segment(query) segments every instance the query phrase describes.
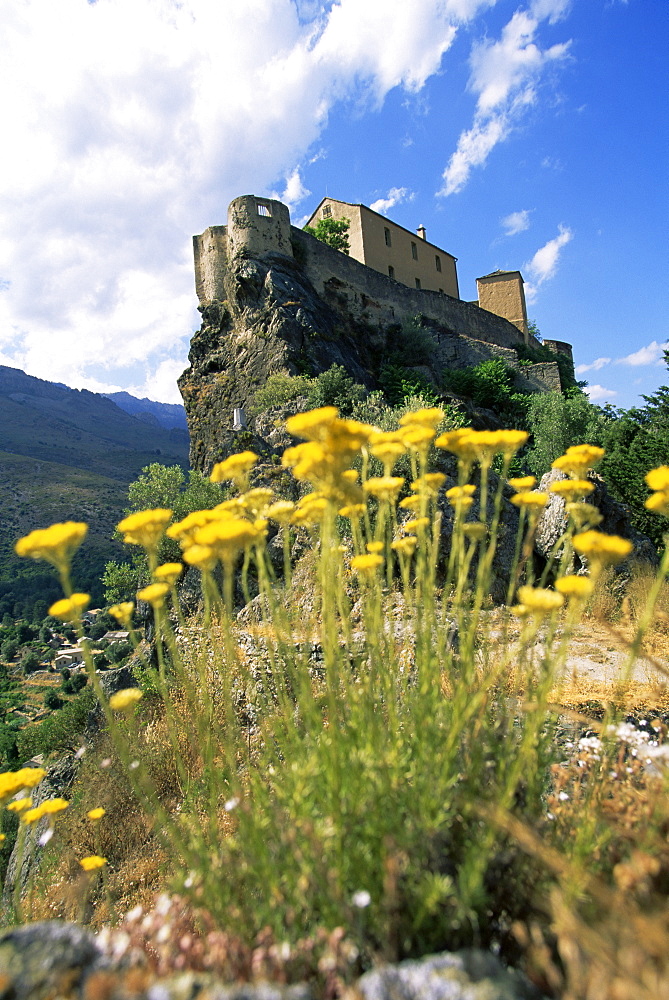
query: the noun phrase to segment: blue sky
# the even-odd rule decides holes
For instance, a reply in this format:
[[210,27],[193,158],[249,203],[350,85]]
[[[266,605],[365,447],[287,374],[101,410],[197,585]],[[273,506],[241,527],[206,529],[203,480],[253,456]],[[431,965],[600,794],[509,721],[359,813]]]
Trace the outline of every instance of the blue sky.
[[579,377],[588,380],[592,400],[628,408],[669,379],[661,354],[669,339],[666,311],[669,272],[667,131],[669,8],[664,0],[348,0],[58,0],[1,0],[0,83],[5,140],[0,165],[0,364],[23,368],[30,374],[97,391],[120,389],[166,401],[179,401],[175,379],[186,366],[189,340],[199,321],[193,283],[191,235],[225,220],[228,201],[242,193],[279,196],[289,204],[294,223],[302,224],[324,195],[370,205],[409,229],[425,224],[429,240],[457,256],[461,296],[474,299],[476,277],[498,268],[520,269],[526,281],[529,314],[545,337],[572,342]]

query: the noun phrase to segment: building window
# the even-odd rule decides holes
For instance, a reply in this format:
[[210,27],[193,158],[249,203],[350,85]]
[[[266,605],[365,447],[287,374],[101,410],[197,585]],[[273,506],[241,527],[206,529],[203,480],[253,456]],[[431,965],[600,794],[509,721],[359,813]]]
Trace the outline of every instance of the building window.
[[396,278],[395,277],[395,270],[393,266],[389,264],[388,269],[388,276],[392,279]]
[[419,278],[415,278],[415,285],[416,289],[420,289],[421,287],[421,282]]
[[331,217],[332,213],[332,210],[330,205],[325,205],[323,208],[322,212],[322,216],[323,218],[327,218]]
[[385,245],[390,247],[392,245],[391,242],[391,234],[389,228],[385,227],[384,228]]
[[267,217],[271,217],[271,210],[268,204],[258,202],[257,205],[257,212],[259,216]]
[[441,272],[442,268],[441,265],[441,261],[439,255],[435,255],[435,264],[437,272]]
[[414,260],[418,260],[417,247],[416,243],[412,241],[411,245],[411,249],[412,257]]

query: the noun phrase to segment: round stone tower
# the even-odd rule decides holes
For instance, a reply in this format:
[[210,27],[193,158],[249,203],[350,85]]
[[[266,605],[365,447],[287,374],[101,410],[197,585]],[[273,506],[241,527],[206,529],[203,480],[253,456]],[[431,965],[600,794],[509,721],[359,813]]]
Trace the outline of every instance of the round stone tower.
[[227,251],[230,259],[239,255],[261,257],[272,253],[292,257],[290,214],[288,208],[277,200],[261,198],[253,195],[246,195],[233,199],[228,208],[227,237]]

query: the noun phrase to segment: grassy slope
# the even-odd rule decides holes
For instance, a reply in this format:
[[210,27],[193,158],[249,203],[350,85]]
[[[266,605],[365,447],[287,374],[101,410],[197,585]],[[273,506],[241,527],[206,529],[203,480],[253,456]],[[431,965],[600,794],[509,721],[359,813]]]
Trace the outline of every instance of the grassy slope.
[[13,553],[14,541],[32,529],[65,520],[85,520],[89,525],[89,534],[75,563],[75,585],[82,588],[89,587],[106,562],[121,550],[121,546],[112,540],[112,533],[125,505],[127,497],[127,483],[61,464],[0,451],[0,599],[13,595],[18,600],[30,594],[48,601],[61,596],[55,573],[46,564],[18,558]]

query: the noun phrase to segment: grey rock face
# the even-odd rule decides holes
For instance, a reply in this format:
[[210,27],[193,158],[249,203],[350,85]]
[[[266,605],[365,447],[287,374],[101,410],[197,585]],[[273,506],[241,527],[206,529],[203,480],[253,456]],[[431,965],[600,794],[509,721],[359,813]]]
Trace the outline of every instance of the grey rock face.
[[[632,557],[623,564],[620,571],[629,571],[630,560],[646,562],[654,566],[658,563],[657,553],[650,539],[635,530],[631,525],[629,509],[610,495],[604,480],[596,473],[590,472],[588,478],[595,488],[586,501],[599,509],[603,519],[597,530],[610,534],[618,535],[633,541],[634,549]],[[550,500],[540,519],[535,539],[535,549],[544,559],[548,557],[566,529],[568,519],[564,499],[555,494],[550,494]],[[555,469],[543,475],[538,489],[547,493],[550,485],[567,478],[560,470]],[[585,565],[581,559],[576,567],[576,571]]]
[[520,974],[503,966],[492,954],[476,949],[467,949],[454,953],[444,953],[371,971],[362,976],[355,991],[366,1000],[540,1000],[541,994]]
[[[92,935],[76,925],[52,921],[12,929],[0,935],[0,998],[6,1000],[42,1000],[80,998],[89,995],[105,995],[121,1000],[185,1000],[198,996],[212,1000],[311,1000],[313,993],[307,984],[286,985],[274,983],[226,983],[209,974],[185,973],[155,980],[147,973],[141,982],[125,975],[128,969],[126,962],[116,963],[103,952]],[[492,954],[476,949],[468,949],[455,953],[444,953],[373,970],[361,976],[348,995],[365,1000],[541,1000],[541,995],[520,973],[506,968]],[[104,979],[90,992],[86,983],[94,973],[104,973]]]
[[0,935],[0,997],[15,1000],[50,1000],[55,997],[81,996],[80,990],[88,975],[105,964],[102,954],[91,935],[78,926],[57,921],[49,921],[10,929]]

